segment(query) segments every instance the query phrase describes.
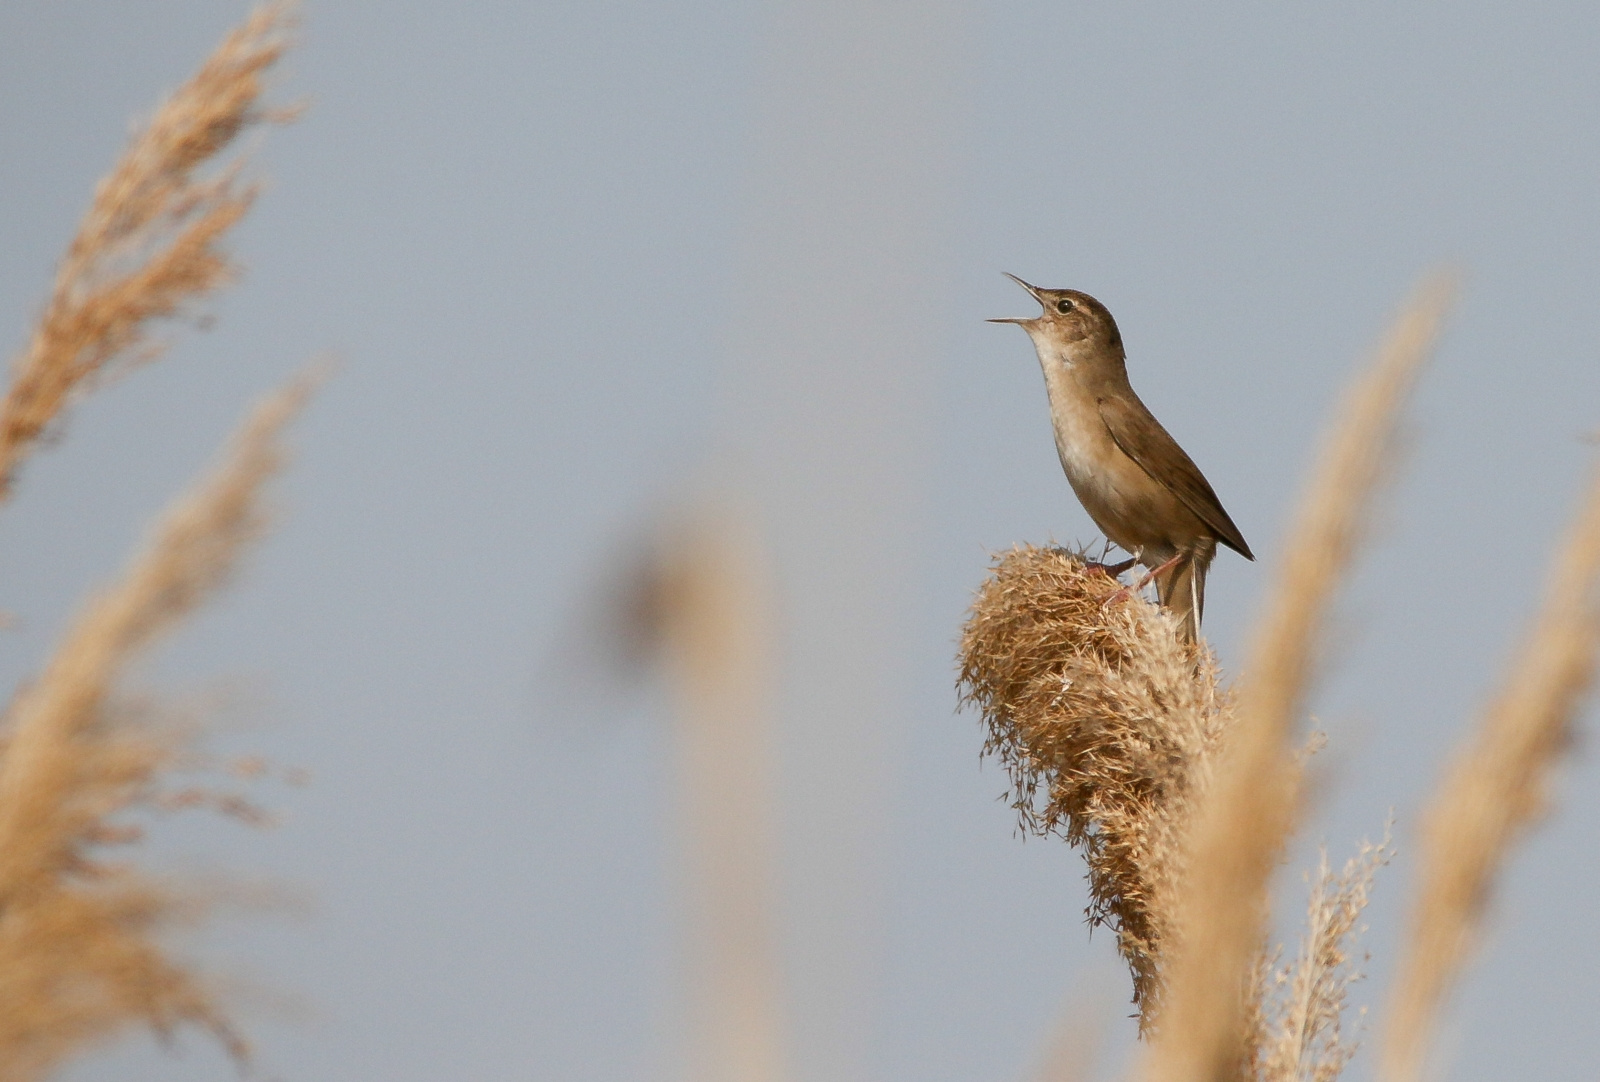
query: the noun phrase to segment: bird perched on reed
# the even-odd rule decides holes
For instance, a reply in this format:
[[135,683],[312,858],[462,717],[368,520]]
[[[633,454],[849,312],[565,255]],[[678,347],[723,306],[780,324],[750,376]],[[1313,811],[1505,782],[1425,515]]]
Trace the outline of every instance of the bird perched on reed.
[[1044,307],[1040,317],[995,319],[990,322],[1016,323],[1029,333],[1044,373],[1059,457],[1070,484],[1086,511],[1110,541],[1133,555],[1119,571],[1137,562],[1150,570],[1144,582],[1154,579],[1160,603],[1174,614],[1187,641],[1197,640],[1203,609],[1205,578],[1219,541],[1253,561],[1249,547],[1200,470],[1139,399],[1128,380],[1122,339],[1112,315],[1100,302],[1080,291],[1041,289],[1008,274]]

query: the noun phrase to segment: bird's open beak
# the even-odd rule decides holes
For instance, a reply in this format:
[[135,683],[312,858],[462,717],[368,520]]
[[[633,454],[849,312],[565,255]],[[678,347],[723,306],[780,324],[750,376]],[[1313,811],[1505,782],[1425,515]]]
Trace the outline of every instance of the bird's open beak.
[[[1019,284],[1026,290],[1044,307],[1045,301],[1041,298],[1039,289],[1008,272],[1003,272],[1006,276]],[[1034,323],[1036,319],[1010,317],[989,319],[988,322],[1003,323],[1012,323],[1022,325]]]
[[1044,301],[1038,288],[1007,272],[1003,272],[1010,278],[1025,289],[1032,296],[1043,305]]

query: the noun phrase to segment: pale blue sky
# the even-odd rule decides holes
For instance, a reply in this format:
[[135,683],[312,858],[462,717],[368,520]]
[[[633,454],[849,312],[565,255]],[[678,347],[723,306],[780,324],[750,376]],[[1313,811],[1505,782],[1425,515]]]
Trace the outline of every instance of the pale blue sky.
[[[671,836],[662,711],[648,702],[575,726],[551,717],[541,665],[603,566],[660,504],[710,469],[756,491],[780,558],[789,660],[781,730],[784,927],[800,1082],[1023,1080],[1074,989],[1126,994],[1108,936],[1084,929],[1080,863],[1061,843],[1017,839],[973,717],[953,714],[953,638],[991,549],[1094,535],[1056,465],[1038,367],[1022,334],[981,321],[1029,309],[1002,271],[1095,293],[1119,317],[1139,393],[1205,470],[1261,561],[1219,556],[1208,595],[1207,635],[1231,663],[1275,563],[1285,514],[1331,400],[1420,275],[1445,262],[1465,269],[1461,302],[1418,397],[1404,471],[1347,596],[1316,713],[1330,737],[1331,788],[1295,859],[1326,837],[1336,858],[1397,813],[1400,855],[1370,910],[1373,979],[1355,997],[1380,1009],[1410,882],[1414,812],[1528,612],[1599,428],[1600,11],[1587,4],[1108,5],[1017,3],[339,3],[310,3],[278,96],[311,100],[306,118],[262,145],[268,191],[236,240],[246,277],[217,306],[217,325],[85,405],[0,514],[1,608],[23,617],[0,661],[8,678],[31,670],[87,585],[110,576],[148,518],[208,457],[247,402],[321,350],[342,366],[297,431],[280,526],[232,593],[166,653],[151,678],[182,689],[230,678],[252,704],[220,744],[307,768],[311,786],[262,794],[286,820],[268,834],[177,823],[157,850],[165,860],[293,883],[311,900],[303,917],[230,922],[195,948],[217,968],[301,1000],[303,1018],[249,1014],[265,1077],[306,1080],[661,1079],[677,1062]],[[0,6],[0,338],[20,344],[58,253],[129,124],[189,73],[245,8],[229,3],[58,0]],[[1589,1079],[1597,1061],[1597,775],[1585,740],[1559,790],[1559,813],[1516,858],[1486,952],[1453,1010],[1447,1077]],[[143,1043],[75,1068],[74,1079],[217,1079],[231,1069],[193,1036],[176,1062]]]

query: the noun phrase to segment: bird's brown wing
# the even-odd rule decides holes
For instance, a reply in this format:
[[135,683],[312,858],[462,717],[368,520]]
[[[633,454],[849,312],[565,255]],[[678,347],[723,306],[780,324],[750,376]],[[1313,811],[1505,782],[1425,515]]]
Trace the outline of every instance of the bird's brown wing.
[[1215,533],[1218,539],[1248,559],[1255,559],[1247,544],[1200,470],[1139,400],[1119,395],[1106,395],[1096,399],[1099,413],[1116,444],[1150,476],[1162,484]]

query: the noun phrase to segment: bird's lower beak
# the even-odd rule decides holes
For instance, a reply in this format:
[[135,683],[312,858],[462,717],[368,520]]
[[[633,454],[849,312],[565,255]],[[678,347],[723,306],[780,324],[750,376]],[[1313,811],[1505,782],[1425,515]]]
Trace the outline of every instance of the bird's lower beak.
[[986,321],[993,323],[1008,323],[1022,325],[1034,322],[1033,320],[1019,317],[1004,317],[1002,318],[991,318]]

